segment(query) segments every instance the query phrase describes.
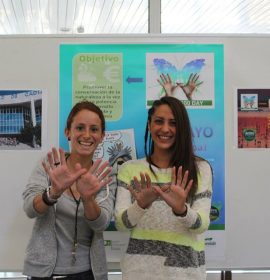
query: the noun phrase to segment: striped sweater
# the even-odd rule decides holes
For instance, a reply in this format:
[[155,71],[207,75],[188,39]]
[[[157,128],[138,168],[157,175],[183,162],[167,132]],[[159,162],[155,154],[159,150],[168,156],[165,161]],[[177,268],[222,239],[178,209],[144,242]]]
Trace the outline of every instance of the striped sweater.
[[192,201],[192,205],[187,204],[187,214],[184,218],[174,215],[171,208],[160,198],[153,202],[151,206],[147,209],[141,209],[133,199],[127,187],[129,184],[133,186],[133,176],[139,177],[140,172],[149,173],[152,183],[160,186],[170,183],[171,179],[171,168],[167,169],[160,169],[153,167],[157,177],[150,172],[149,165],[145,159],[129,161],[123,164],[118,174],[118,184],[115,211],[115,216],[116,226],[118,230],[130,230],[130,238],[127,250],[121,262],[121,268],[123,275],[123,280],[161,280],[165,279],[172,280],[199,280],[206,279],[205,266],[205,257],[204,250],[205,246],[203,233],[208,229],[209,223],[209,216],[211,204],[212,188],[212,173],[209,164],[203,160],[198,160],[197,164],[199,172],[198,177],[198,189]]

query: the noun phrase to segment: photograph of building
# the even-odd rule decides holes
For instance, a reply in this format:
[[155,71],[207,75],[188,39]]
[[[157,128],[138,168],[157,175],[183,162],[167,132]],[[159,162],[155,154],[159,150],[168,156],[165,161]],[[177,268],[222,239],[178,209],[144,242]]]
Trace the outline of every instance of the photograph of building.
[[10,150],[17,149],[15,150],[32,149],[41,149],[42,141],[41,133],[42,129],[42,90],[0,90],[0,150]]

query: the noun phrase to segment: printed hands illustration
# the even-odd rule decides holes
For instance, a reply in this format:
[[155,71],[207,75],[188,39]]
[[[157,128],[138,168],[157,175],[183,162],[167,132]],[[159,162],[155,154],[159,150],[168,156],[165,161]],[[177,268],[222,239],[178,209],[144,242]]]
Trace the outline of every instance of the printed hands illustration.
[[184,84],[185,83],[176,83],[175,86],[172,82],[170,75],[168,73],[167,75],[163,74],[160,75],[160,79],[157,80],[164,90],[166,96],[174,96],[174,91],[178,86],[182,89],[188,100],[192,100],[192,98],[194,91],[204,82],[202,81],[198,81],[199,77],[199,74],[195,73],[196,74],[190,74],[188,81]]
[[203,82],[198,82],[199,76],[199,75],[195,73],[196,74],[190,74],[189,78],[186,84],[181,83],[177,83],[177,84],[183,91],[188,99],[188,100],[192,100],[192,96],[194,92]]
[[173,96],[173,92],[177,87],[179,85],[173,85],[171,78],[169,74],[165,75],[166,74],[161,74],[160,77],[161,78],[157,80],[160,85],[161,85],[165,92],[165,95],[168,96]]

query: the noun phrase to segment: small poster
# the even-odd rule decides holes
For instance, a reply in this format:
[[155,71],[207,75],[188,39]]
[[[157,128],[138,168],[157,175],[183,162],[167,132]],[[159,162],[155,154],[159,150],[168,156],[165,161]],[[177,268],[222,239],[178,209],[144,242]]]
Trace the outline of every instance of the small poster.
[[237,92],[237,147],[241,149],[248,148],[270,148],[270,89],[238,89]]
[[124,130],[106,131],[103,141],[97,148],[94,155],[94,159],[98,159],[101,158],[108,161],[111,166],[115,167],[115,170],[118,170],[119,166],[125,162],[132,159],[136,159],[136,152],[134,136],[134,129],[126,129]]
[[183,102],[186,107],[200,109],[211,109],[215,107],[214,80],[214,57],[213,53],[148,53],[146,54],[147,72],[146,86],[147,88],[147,106],[151,106],[154,100],[158,99],[164,95],[165,95],[164,89],[157,82],[161,74],[165,75],[170,78],[171,81],[175,88],[172,93],[172,96],[177,98]]

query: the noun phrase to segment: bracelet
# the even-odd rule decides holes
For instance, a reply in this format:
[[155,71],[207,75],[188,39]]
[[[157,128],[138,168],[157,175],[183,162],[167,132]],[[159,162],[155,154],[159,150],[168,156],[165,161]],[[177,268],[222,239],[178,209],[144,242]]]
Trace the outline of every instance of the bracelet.
[[42,194],[42,199],[45,204],[49,206],[53,206],[57,201],[57,199],[54,199],[49,196],[49,188],[46,188]]
[[61,195],[51,195],[51,186],[47,188],[48,192],[47,193],[49,200],[58,200],[56,199],[60,198]]
[[184,217],[187,215],[188,208],[187,205],[185,205],[186,209],[185,210],[182,214],[178,214],[173,211],[173,212],[175,216]]

